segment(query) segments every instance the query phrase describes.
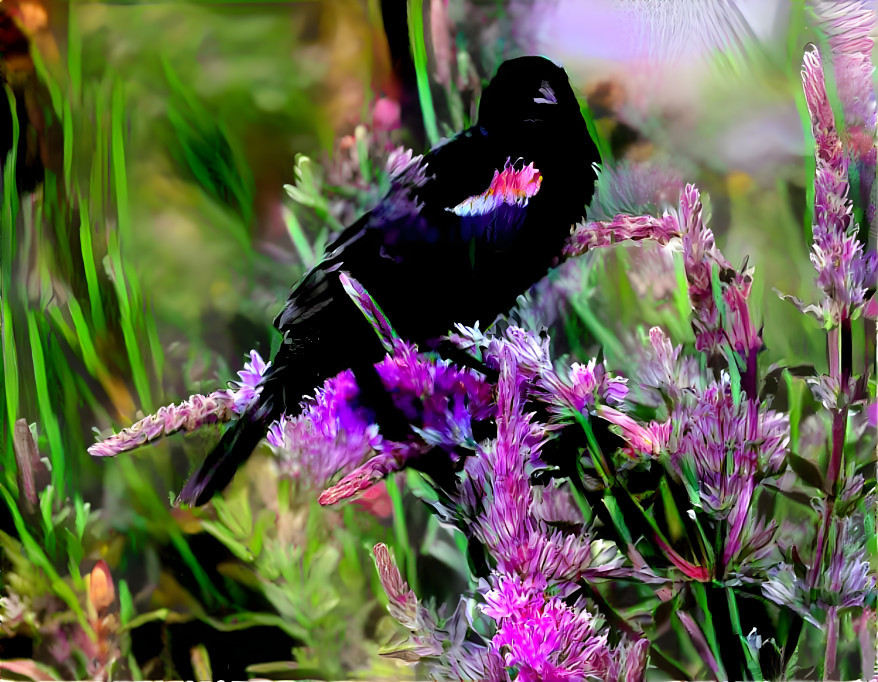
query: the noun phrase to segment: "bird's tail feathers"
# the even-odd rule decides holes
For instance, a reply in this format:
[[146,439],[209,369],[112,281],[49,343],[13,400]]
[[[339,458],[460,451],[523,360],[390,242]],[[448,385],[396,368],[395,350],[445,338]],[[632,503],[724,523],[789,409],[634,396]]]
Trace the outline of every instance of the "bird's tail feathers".
[[273,396],[264,392],[258,403],[238,419],[223,435],[219,442],[185,484],[177,499],[176,504],[183,503],[192,506],[201,506],[210,500],[213,495],[230,483],[237,470],[246,460],[264,437],[270,424],[280,417],[280,408]]

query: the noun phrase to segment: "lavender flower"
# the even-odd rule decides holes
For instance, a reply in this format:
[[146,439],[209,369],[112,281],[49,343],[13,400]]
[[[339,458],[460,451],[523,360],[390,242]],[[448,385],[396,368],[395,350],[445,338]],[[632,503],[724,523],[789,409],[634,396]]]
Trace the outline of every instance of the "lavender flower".
[[862,126],[865,133],[874,132],[876,127],[876,102],[872,82],[873,67],[871,61],[872,41],[870,34],[875,26],[876,20],[872,3],[864,0],[815,0],[812,5],[821,27],[828,34],[839,95],[848,125]]
[[[713,356],[720,355],[725,340],[742,358],[755,360],[755,353],[761,349],[762,342],[750,318],[747,304],[752,279],[751,272],[745,269],[740,272],[732,268],[715,245],[713,233],[704,223],[702,217],[703,208],[698,190],[692,185],[687,185],[681,196],[678,218],[683,238],[685,268],[689,286],[689,293],[694,315],[693,323],[696,333],[696,348]],[[714,296],[712,277],[713,268],[718,268],[725,284],[720,292],[727,308],[728,323],[724,326]]]
[[366,456],[381,449],[382,439],[369,411],[355,404],[359,391],[352,372],[348,370],[326,381],[324,385],[306,405],[304,411],[295,418],[284,417],[270,427],[267,439],[278,451],[281,474],[321,490],[338,471],[347,472],[364,460]]
[[249,356],[251,362],[245,363],[243,370],[238,372],[239,382],[228,382],[232,390],[230,393],[234,401],[233,411],[237,414],[242,414],[255,402],[262,390],[261,383],[266,370],[271,366],[271,362],[265,362],[256,350],[251,350]]
[[655,456],[667,447],[671,432],[672,424],[671,419],[664,423],[653,421],[648,425],[644,425],[638,422],[629,415],[611,407],[600,405],[596,411],[596,415],[616,426],[618,433],[628,444],[624,450],[631,458],[639,458],[641,453]]
[[409,630],[411,639],[402,650],[384,655],[396,656],[412,661],[424,658],[430,661],[434,679],[474,680],[504,680],[501,663],[485,646],[465,638],[467,632],[472,632],[466,600],[461,600],[454,614],[440,625],[437,618],[419,602],[416,596],[403,579],[395,562],[386,545],[379,543],[373,547],[373,554],[383,589],[388,598],[388,609],[392,617]]
[[827,34],[835,73],[838,93],[843,108],[848,145],[847,150],[857,167],[860,185],[860,202],[866,209],[866,223],[874,225],[876,206],[872,191],[875,176],[877,155],[875,139],[878,116],[872,78],[874,70],[871,59],[873,41],[870,36],[875,27],[876,17],[874,3],[864,0],[818,0],[812,4],[820,25]]
[[627,241],[651,240],[663,245],[668,243],[671,239],[681,236],[678,222],[673,215],[666,212],[663,217],[617,215],[613,220],[606,222],[590,222],[576,227],[564,249],[564,255],[570,257],[580,255],[590,249],[610,246]]
[[230,382],[231,390],[220,390],[207,395],[195,395],[177,405],[163,406],[155,414],[140,420],[130,427],[88,448],[89,455],[101,457],[114,456],[134,449],[159,438],[181,431],[191,432],[207,424],[227,421],[247,410],[260,393],[262,377],[271,363],[264,362],[258,352],[254,350],[250,352],[250,360],[239,373],[240,382]]
[[576,680],[588,677],[605,677],[613,662],[612,652],[607,643],[607,634],[598,634],[599,621],[587,611],[580,602],[570,607],[557,597],[545,597],[545,586],[538,582],[522,584],[515,579],[501,578],[496,587],[486,595],[487,606],[484,611],[498,622],[498,630],[493,639],[493,650],[502,657],[505,665],[519,670],[517,680],[536,682],[544,680]]
[[[388,474],[405,468],[407,461],[437,446],[444,448],[454,458],[458,458],[458,448],[473,449],[472,422],[486,419],[493,414],[491,387],[482,376],[471,370],[462,370],[448,362],[418,353],[415,346],[399,341],[394,352],[375,366],[384,385],[391,394],[395,404],[412,423],[412,437],[405,442],[370,439],[370,446],[376,453],[374,457],[344,477],[339,483],[323,492],[319,499],[321,504],[332,504],[360,493]],[[354,432],[362,432],[359,425]]]
[[392,617],[412,632],[415,646],[413,652],[419,656],[436,656],[442,652],[441,642],[437,640],[434,633],[436,626],[435,620],[427,610],[419,604],[416,596],[403,579],[386,545],[379,543],[374,546],[373,554],[381,583],[389,602],[388,609]]
[[[473,530],[497,562],[485,599],[484,613],[497,621],[497,632],[492,641],[492,651],[502,657],[506,666],[516,668],[522,680],[557,679],[578,679],[592,675],[605,676],[611,665],[613,654],[599,628],[599,622],[578,602],[571,607],[562,601],[564,586],[572,584],[590,573],[594,553],[589,536],[552,532],[533,513],[536,501],[525,470],[526,463],[532,461],[546,431],[521,411],[521,388],[529,372],[519,372],[513,343],[500,346],[497,359],[500,371],[497,399],[497,439],[483,448],[480,457],[466,461],[468,481],[461,494],[461,501],[472,510],[482,509],[477,515]],[[558,585],[561,591],[551,595],[546,592],[550,585]],[[533,362],[534,358],[529,352],[524,358]],[[613,554],[605,559],[611,566]]]
[[835,518],[836,537],[831,549],[829,559],[815,586],[816,591],[812,591],[807,579],[800,577],[791,564],[781,563],[771,570],[769,579],[763,584],[763,594],[773,602],[791,609],[817,627],[821,627],[830,608],[837,609],[863,607],[869,595],[875,593],[876,579],[870,568],[862,531],[858,526],[862,524],[862,517]]
[[140,420],[130,427],[125,429],[101,442],[92,445],[87,449],[90,455],[100,457],[111,457],[134,449],[159,438],[181,431],[191,432],[207,424],[221,422],[230,420],[235,413],[235,398],[230,391],[217,391],[207,396],[195,395],[177,405],[161,407],[156,414]]
[[622,404],[628,392],[627,379],[620,377],[611,377],[601,364],[592,359],[585,365],[576,362],[566,371],[557,372],[553,370],[544,371],[536,379],[536,389],[533,394],[548,404],[550,412],[561,417],[569,416],[581,413],[585,414],[595,407],[598,400],[606,404]]
[[703,385],[701,374],[695,358],[688,356],[681,357],[682,346],[675,347],[661,328],[654,327],[649,330],[650,350],[640,363],[639,382],[640,386],[648,391],[653,391],[666,396],[674,403],[682,401],[684,396]]
[[[592,248],[609,246],[619,242],[649,240],[664,246],[677,237],[682,239],[686,274],[689,285],[689,296],[693,311],[693,324],[696,334],[696,348],[713,357],[720,357],[727,342],[744,361],[747,367],[745,388],[751,396],[755,395],[756,370],[755,361],[756,355],[762,347],[762,341],[750,317],[748,305],[753,273],[745,268],[740,271],[733,269],[715,246],[713,233],[703,222],[700,195],[694,185],[686,185],[680,196],[679,211],[665,212],[662,217],[617,215],[610,223],[594,222],[579,226],[574,231],[564,248],[565,256],[576,256]],[[720,270],[721,290],[714,293],[713,278],[714,269]],[[720,295],[724,303],[724,312],[717,306],[715,293]]]
[[487,419],[493,412],[491,387],[481,375],[471,370],[459,369],[447,361],[419,354],[415,346],[400,341],[395,353],[376,365],[376,369],[385,387],[391,392],[395,404],[415,426],[416,431],[428,445],[440,445],[450,452],[461,445],[471,449],[475,446],[472,436],[472,422]]
[[846,320],[855,318],[864,305],[866,289],[874,284],[877,264],[875,253],[864,254],[862,245],[857,239],[858,229],[853,220],[852,205],[848,195],[848,181],[847,162],[826,92],[822,65],[819,53],[815,48],[805,54],[802,78],[816,144],[815,211],[811,260],[818,272],[817,282],[824,294],[823,313],[827,325],[836,326]]
[[342,478],[338,483],[323,491],[318,498],[318,504],[326,506],[333,505],[340,501],[350,499],[367,490],[390,474],[401,470],[405,467],[407,460],[426,451],[413,446],[398,451],[392,450],[381,453],[373,457]]
[[[744,550],[743,540],[755,491],[755,476],[777,472],[783,463],[789,438],[788,419],[786,415],[764,408],[755,400],[745,399],[735,403],[730,386],[726,379],[721,383],[714,383],[696,395],[694,404],[677,406],[672,420],[675,424],[675,434],[669,446],[672,463],[682,477],[690,466],[698,483],[700,500],[706,512],[714,518],[727,520],[728,528],[722,558],[722,567],[726,566]],[[771,540],[771,532],[749,530],[745,533],[752,541],[761,543],[747,547],[748,554],[759,550]]]

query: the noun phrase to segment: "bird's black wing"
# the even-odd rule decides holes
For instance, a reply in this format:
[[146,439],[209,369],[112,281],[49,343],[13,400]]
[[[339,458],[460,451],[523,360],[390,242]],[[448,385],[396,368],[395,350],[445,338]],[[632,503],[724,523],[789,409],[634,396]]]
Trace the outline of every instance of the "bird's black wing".
[[[327,318],[348,307],[346,294],[338,281],[339,271],[348,272],[363,284],[385,311],[402,336],[422,342],[426,333],[443,334],[448,328],[429,329],[425,316],[451,325],[453,310],[438,316],[436,306],[455,306],[461,288],[473,286],[471,241],[474,235],[463,230],[461,216],[454,210],[461,204],[486,192],[498,170],[502,171],[509,157],[497,151],[484,130],[474,127],[437,146],[422,158],[416,158],[392,179],[390,190],[378,206],[342,232],[327,248],[325,258],[295,286],[275,323],[288,345],[301,344],[301,337],[317,331],[323,336],[340,325]],[[524,212],[512,217],[510,211],[500,211],[494,218],[487,216],[481,221],[491,227],[492,234],[504,232],[502,228],[494,229],[498,222],[520,220]]]

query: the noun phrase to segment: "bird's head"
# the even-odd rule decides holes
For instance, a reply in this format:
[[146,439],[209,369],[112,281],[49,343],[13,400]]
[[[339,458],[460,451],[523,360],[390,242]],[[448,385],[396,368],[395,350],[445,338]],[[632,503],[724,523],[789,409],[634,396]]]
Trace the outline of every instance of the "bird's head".
[[564,69],[547,58],[536,56],[525,56],[504,62],[482,95],[479,107],[479,124],[490,132],[517,132],[531,129],[542,132],[584,133],[586,129],[580,111],[579,106]]
[[511,159],[521,158],[525,164],[533,163],[545,181],[540,192],[542,199],[570,204],[565,219],[576,220],[584,213],[584,207],[593,194],[594,178],[592,164],[600,161],[598,151],[589,134],[578,103],[565,70],[546,57],[526,56],[504,62],[482,96],[479,107],[479,124]]

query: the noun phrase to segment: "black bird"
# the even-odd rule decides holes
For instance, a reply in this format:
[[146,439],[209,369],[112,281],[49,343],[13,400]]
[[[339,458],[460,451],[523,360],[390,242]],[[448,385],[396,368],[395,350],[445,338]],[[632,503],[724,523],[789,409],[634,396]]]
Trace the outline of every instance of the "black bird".
[[219,443],[185,485],[178,501],[201,506],[230,482],[238,466],[243,463],[281,413],[298,414],[300,399],[328,378],[350,367],[355,372],[363,400],[380,413],[389,400],[373,367],[385,354],[373,330],[341,285],[338,274],[344,270],[361,283],[381,307],[401,337],[430,349],[456,323],[489,323],[512,307],[517,297],[544,276],[559,254],[572,225],[581,219],[595,187],[592,164],[600,161],[564,69],[546,58],[529,56],[506,61],[481,96],[477,124],[441,144],[394,176],[390,190],[379,205],[346,230],[327,248],[325,256],[292,290],[284,308],[273,323],[285,338],[264,378],[258,402],[226,431]]

